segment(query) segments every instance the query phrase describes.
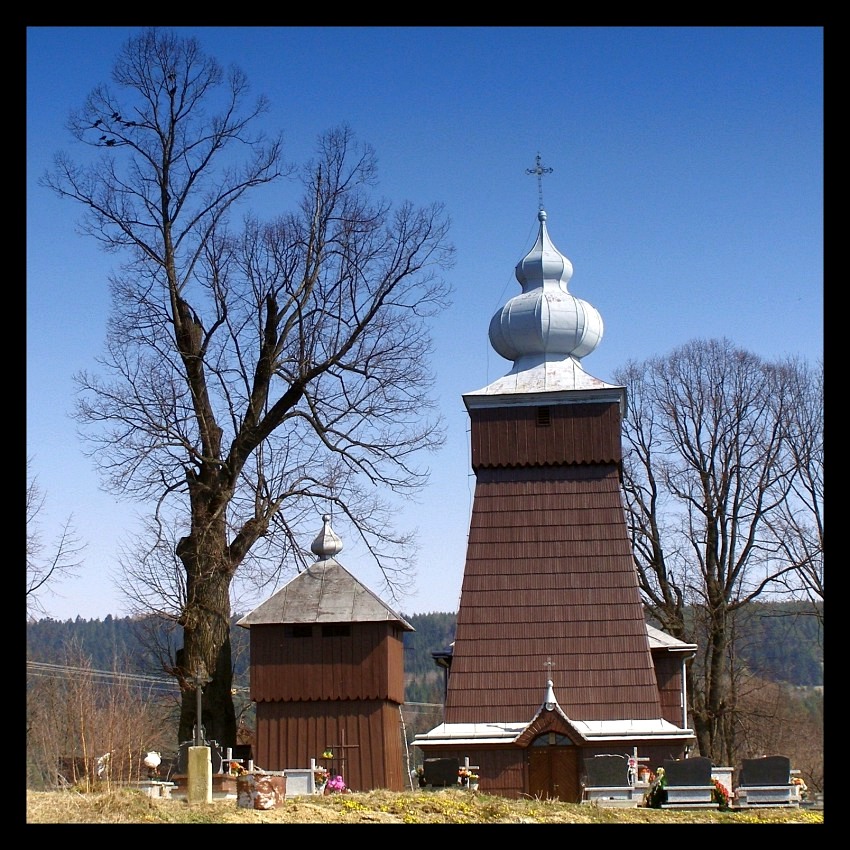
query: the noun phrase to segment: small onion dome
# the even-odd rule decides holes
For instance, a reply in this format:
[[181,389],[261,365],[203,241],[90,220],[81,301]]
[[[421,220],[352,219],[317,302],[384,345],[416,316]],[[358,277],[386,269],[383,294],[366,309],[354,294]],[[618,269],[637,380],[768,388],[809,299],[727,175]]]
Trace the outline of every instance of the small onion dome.
[[322,516],[323,522],[323,529],[315,539],[311,546],[311,550],[321,561],[332,557],[339,553],[343,548],[342,542],[338,535],[333,531],[330,525],[331,516],[327,514]]

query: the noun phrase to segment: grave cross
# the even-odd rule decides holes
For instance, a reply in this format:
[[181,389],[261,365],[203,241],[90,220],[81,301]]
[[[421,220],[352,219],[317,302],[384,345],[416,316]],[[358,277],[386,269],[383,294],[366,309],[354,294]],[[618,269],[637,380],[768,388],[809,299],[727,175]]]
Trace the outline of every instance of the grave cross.
[[[340,775],[345,779],[345,763],[346,757],[344,751],[348,749],[359,748],[359,744],[346,744],[345,728],[341,729],[341,743],[326,746],[325,751],[334,751],[338,748],[341,752],[340,761]],[[331,764],[333,764],[334,758],[331,759]]]
[[471,765],[468,756],[465,756],[462,768],[465,771],[463,780],[461,786],[467,788],[472,788],[473,781],[470,777],[471,773],[480,769],[479,765]]
[[638,748],[634,746],[632,755],[628,757],[628,778],[629,784],[633,785],[636,784],[640,762],[650,762],[650,757],[638,757]]
[[202,665],[197,665],[195,675],[188,678],[194,685],[196,692],[196,714],[195,735],[194,746],[204,746],[204,737],[201,724],[202,712],[202,688],[211,681],[211,679]]

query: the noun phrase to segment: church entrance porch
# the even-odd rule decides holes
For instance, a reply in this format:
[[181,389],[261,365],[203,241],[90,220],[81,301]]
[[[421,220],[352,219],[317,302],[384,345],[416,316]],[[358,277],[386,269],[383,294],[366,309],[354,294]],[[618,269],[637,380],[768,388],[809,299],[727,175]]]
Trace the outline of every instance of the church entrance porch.
[[566,802],[581,802],[581,790],[579,774],[579,751],[566,735],[548,732],[537,737],[528,748],[527,755],[529,792],[530,796],[545,799],[556,799]]

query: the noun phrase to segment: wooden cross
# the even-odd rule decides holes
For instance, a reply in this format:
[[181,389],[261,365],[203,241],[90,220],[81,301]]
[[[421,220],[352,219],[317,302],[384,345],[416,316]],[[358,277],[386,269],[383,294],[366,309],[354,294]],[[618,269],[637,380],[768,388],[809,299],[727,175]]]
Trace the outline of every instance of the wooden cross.
[[[345,774],[345,750],[355,748],[359,748],[359,744],[346,744],[345,728],[341,730],[341,744],[326,745],[325,751],[334,751],[338,748],[342,753],[340,757],[340,774],[344,780]],[[334,757],[330,760],[332,765],[335,759]]]
[[469,776],[472,771],[476,771],[481,768],[477,765],[470,765],[470,761],[468,756],[464,758],[464,763],[462,767],[466,774],[466,787],[471,789],[472,781]]
[[634,746],[632,754],[628,759],[628,776],[629,784],[632,785],[636,783],[637,779],[639,766],[640,762],[650,762],[650,757],[638,757],[638,748]]

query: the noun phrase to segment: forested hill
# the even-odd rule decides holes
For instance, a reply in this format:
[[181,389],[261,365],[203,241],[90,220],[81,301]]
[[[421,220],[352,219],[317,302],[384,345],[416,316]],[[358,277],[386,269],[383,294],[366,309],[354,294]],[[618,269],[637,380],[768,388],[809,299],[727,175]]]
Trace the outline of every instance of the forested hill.
[[[56,620],[45,618],[27,624],[27,661],[79,667],[82,658],[92,669],[161,675],[154,646],[156,642],[180,646],[179,634],[159,630],[158,641],[152,640],[152,619],[107,617],[103,620]],[[736,628],[736,655],[753,673],[766,680],[804,686],[823,685],[823,647],[821,619],[813,615],[811,607],[798,603],[766,604],[759,603],[748,606],[746,617],[740,618]],[[431,653],[447,651],[454,640],[456,613],[439,612],[413,615],[401,614],[417,631],[404,635],[406,686],[406,699],[410,702],[441,702],[442,674]],[[233,617],[232,640],[236,682],[247,683],[249,631],[234,625],[240,614]]]

